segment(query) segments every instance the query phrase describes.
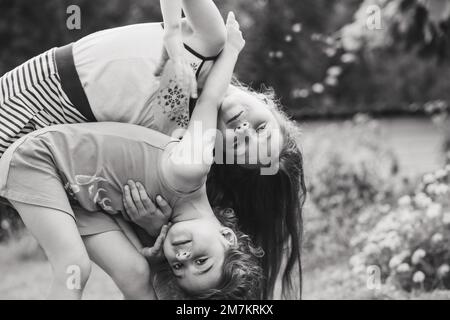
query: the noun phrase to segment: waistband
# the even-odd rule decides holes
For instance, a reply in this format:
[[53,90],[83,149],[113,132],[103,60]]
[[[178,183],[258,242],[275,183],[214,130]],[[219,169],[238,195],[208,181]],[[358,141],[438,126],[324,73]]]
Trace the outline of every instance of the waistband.
[[80,80],[75,66],[72,48],[72,44],[71,44],[55,49],[55,61],[61,81],[62,88],[74,106],[88,121],[93,122],[97,121],[94,115]]

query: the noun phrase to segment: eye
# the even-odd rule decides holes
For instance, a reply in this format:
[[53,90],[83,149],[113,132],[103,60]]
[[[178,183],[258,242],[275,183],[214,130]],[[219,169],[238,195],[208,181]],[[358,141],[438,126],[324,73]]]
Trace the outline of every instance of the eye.
[[266,128],[267,124],[268,123],[264,123],[260,125],[256,130],[257,133],[258,131],[258,133]]
[[195,261],[196,265],[201,265],[205,264],[208,259],[209,258],[200,258],[202,259],[198,259]]
[[176,263],[172,265],[172,268],[175,270],[180,270],[182,268],[182,264],[180,263]]

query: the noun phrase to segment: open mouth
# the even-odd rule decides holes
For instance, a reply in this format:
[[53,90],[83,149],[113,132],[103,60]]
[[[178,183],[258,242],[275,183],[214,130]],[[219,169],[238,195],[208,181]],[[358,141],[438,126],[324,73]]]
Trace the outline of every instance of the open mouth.
[[243,111],[242,111],[236,115],[229,120],[228,119],[227,124],[229,124],[236,120],[240,118],[240,116],[245,112]]

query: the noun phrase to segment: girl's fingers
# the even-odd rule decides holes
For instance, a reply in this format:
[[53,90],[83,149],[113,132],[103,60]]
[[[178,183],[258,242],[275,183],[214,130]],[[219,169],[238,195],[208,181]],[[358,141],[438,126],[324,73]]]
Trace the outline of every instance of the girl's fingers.
[[156,198],[157,203],[159,208],[162,212],[165,217],[170,218],[170,217],[172,213],[172,209],[168,203],[162,196],[158,195]]
[[158,252],[161,248],[162,247],[166,236],[168,231],[168,226],[166,225],[165,224],[162,228],[160,233],[158,237],[155,242],[153,247],[155,252]]
[[141,254],[146,257],[149,258],[153,258],[158,256],[161,252],[165,238],[167,234],[168,230],[169,227],[166,225],[162,227],[160,234],[156,240],[152,248],[145,248],[141,249]]
[[127,203],[125,199],[125,197],[122,198],[123,202],[124,210],[121,211],[123,218],[127,221],[131,221],[131,220],[127,212],[129,210],[128,207]]
[[154,214],[156,210],[156,207],[149,197],[144,187],[141,183],[137,182],[136,185],[138,189],[140,197],[142,203],[144,208],[145,208],[145,212],[152,214]]
[[227,20],[227,24],[232,23],[233,19],[235,22],[236,18],[235,20],[235,15],[233,11],[231,11],[228,13]]
[[124,206],[126,210],[125,210],[127,214],[128,218],[132,218],[137,215],[137,208],[136,208],[133,200],[131,194],[130,189],[128,185],[127,184],[124,188]]
[[143,211],[145,210],[145,209],[142,203],[139,191],[136,186],[135,182],[133,181],[129,181],[128,184],[130,188],[132,198],[136,207],[138,211],[138,214]]

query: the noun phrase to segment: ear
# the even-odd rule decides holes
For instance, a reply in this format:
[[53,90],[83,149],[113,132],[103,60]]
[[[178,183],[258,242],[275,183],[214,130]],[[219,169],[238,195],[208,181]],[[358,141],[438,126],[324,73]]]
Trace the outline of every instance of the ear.
[[234,231],[231,229],[227,227],[222,227],[220,231],[222,235],[225,239],[231,248],[232,247],[236,247],[237,245],[237,237]]

